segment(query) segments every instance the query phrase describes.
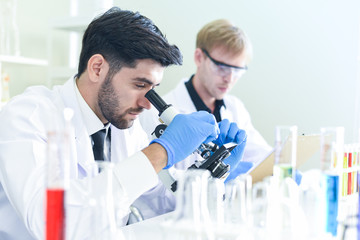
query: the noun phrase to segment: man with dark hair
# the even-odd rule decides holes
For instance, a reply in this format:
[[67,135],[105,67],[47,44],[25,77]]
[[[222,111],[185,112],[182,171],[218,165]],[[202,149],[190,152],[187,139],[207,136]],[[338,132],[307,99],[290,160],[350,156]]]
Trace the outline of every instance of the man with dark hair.
[[[169,168],[193,152],[201,143],[215,140],[220,132],[217,124],[213,116],[203,111],[190,114],[180,114],[175,117],[161,138],[148,145],[146,134],[142,129],[137,118],[142,111],[150,108],[150,103],[144,96],[147,91],[160,84],[163,74],[164,68],[170,65],[182,63],[182,57],[178,48],[168,43],[166,39],[152,21],[138,13],[113,8],[91,22],[84,34],[78,73],[61,86],[56,86],[51,90],[41,86],[30,87],[22,94],[13,98],[0,112],[0,239],[43,239],[45,226],[44,214],[45,198],[45,169],[49,160],[45,154],[48,142],[49,125],[55,124],[61,116],[65,108],[72,108],[74,115],[71,121],[72,128],[67,128],[70,148],[74,150],[73,154],[65,163],[70,166],[69,179],[69,187],[66,193],[66,235],[76,239],[85,239],[91,233],[90,229],[85,227],[85,231],[80,231],[87,223],[81,222],[80,213],[86,200],[84,185],[98,186],[105,189],[106,178],[112,177],[112,193],[119,195],[115,203],[121,203],[117,218],[124,221],[117,224],[126,224],[130,204],[141,195],[158,184],[158,172],[165,167]],[[103,171],[99,173],[95,160],[112,161],[114,165],[112,172]],[[237,136],[245,140],[245,132],[237,129]],[[103,137],[99,142],[98,133],[102,133]],[[101,229],[106,226],[87,226]]]

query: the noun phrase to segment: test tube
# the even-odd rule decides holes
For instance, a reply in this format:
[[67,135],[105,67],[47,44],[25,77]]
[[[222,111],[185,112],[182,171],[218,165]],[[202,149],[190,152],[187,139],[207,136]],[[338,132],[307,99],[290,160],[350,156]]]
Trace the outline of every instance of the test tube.
[[[358,206],[357,223],[357,240],[360,240],[360,192],[359,190],[358,197],[358,204],[357,208]],[[358,173],[357,184],[359,187],[360,183],[359,172]]]
[[275,130],[275,161],[273,170],[273,174],[277,179],[281,181],[288,177],[295,179],[296,164],[297,144],[297,126],[277,126]]
[[73,115],[73,111],[70,109],[65,109],[64,112],[65,124],[61,124],[48,131],[47,138],[47,175],[46,198],[46,240],[61,240],[65,239],[65,191],[69,184],[69,171],[68,166],[70,161],[71,151],[69,139],[70,133],[69,129],[70,125],[70,121]]
[[[320,148],[321,168],[322,172],[321,187],[324,194],[324,201],[323,203],[325,214],[324,226],[325,232],[331,233],[334,237],[337,235],[339,199],[341,190],[339,192],[340,184],[340,180],[339,173],[343,166],[343,157],[344,135],[344,127],[331,127],[329,128],[321,128],[320,143],[321,144]],[[343,174],[343,183],[345,183],[344,179],[348,177]],[[343,188],[346,185],[342,184]]]

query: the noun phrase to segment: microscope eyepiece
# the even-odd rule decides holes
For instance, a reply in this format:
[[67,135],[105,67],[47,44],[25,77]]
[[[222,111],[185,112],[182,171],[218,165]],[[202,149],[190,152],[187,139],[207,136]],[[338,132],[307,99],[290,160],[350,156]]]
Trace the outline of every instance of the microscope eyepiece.
[[145,96],[159,112],[159,117],[169,106],[170,108],[171,104],[166,104],[164,100],[152,89],[145,94]]

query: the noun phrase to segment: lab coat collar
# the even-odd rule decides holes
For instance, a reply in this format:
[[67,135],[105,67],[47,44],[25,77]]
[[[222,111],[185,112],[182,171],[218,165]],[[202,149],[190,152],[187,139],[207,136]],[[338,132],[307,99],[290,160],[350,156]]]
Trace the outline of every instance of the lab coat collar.
[[92,148],[90,139],[89,134],[84,124],[83,116],[81,113],[80,105],[77,98],[76,93],[75,86],[76,88],[74,77],[71,77],[65,84],[59,88],[59,91],[64,103],[64,107],[68,107],[74,110],[74,115],[72,120],[72,124],[74,128],[75,138],[75,142],[76,146],[74,149],[77,158],[77,162],[79,166],[79,174],[85,176],[89,174],[93,174],[95,163],[94,157],[92,152]]
[[88,133],[91,135],[95,133],[104,128],[104,124],[101,121],[86,102],[82,96],[78,88],[76,83],[76,79],[74,79],[74,88],[77,100],[78,101],[84,123]]

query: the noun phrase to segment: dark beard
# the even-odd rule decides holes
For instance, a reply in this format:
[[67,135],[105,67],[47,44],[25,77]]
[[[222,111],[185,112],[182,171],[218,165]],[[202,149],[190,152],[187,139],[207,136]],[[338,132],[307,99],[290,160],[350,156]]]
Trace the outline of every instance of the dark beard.
[[124,118],[129,112],[138,113],[142,112],[143,108],[136,108],[138,109],[130,108],[128,109],[120,115],[115,115],[120,111],[118,103],[118,96],[116,93],[112,83],[112,79],[108,73],[105,80],[100,89],[98,95],[98,102],[100,110],[102,114],[111,124],[120,129],[124,129],[129,128],[133,125],[133,120],[129,121]]

